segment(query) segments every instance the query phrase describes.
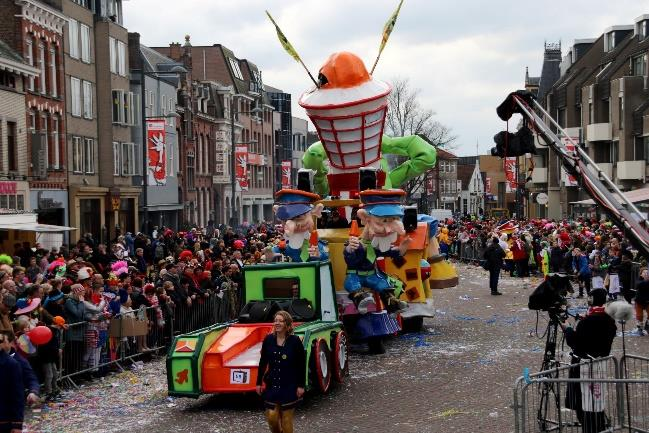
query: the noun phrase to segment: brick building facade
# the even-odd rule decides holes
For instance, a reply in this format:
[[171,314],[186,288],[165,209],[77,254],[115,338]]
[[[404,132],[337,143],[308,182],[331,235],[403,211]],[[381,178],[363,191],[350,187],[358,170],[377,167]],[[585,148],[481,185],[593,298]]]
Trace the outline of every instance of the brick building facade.
[[66,153],[65,134],[66,129],[65,84],[63,70],[63,31],[67,20],[60,10],[41,2],[33,0],[0,0],[0,37],[9,47],[22,55],[25,63],[38,69],[40,73],[35,77],[29,77],[26,81],[25,105],[27,136],[27,158],[30,163],[30,168],[28,172],[30,192],[28,209],[38,213],[39,222],[60,225],[68,225],[67,157]]

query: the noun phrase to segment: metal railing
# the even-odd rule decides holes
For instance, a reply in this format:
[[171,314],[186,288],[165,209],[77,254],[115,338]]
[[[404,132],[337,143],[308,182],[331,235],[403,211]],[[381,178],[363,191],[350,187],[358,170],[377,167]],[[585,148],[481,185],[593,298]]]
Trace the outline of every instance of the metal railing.
[[467,262],[478,262],[483,259],[483,255],[485,250],[480,239],[474,239],[463,243],[459,241],[455,242],[451,247],[450,252],[451,256],[455,257],[459,260]]
[[76,381],[81,378],[103,375],[112,370],[121,370],[146,355],[160,355],[165,353],[175,335],[194,331],[218,323],[226,322],[232,319],[230,300],[226,292],[224,297],[213,295],[192,300],[191,305],[187,303],[169,308],[163,306],[143,308],[128,313],[116,315],[102,320],[69,324],[60,337],[61,353],[57,364],[59,381],[76,386]]
[[577,432],[581,431],[606,432],[626,431],[639,432],[649,432],[649,359],[628,354],[619,361],[612,356],[565,366],[519,378],[515,383],[513,404],[515,420],[515,433],[537,432]]

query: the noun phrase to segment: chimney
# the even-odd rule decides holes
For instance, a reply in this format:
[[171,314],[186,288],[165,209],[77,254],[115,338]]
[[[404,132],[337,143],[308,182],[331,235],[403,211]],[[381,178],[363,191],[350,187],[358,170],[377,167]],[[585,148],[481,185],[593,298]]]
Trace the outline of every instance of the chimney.
[[169,44],[170,49],[169,52],[169,57],[176,61],[180,61],[181,57],[181,47],[180,43],[174,42]]
[[142,58],[140,54],[140,34],[136,32],[128,32],[128,46],[129,64],[131,69],[140,70],[143,68],[142,62]]

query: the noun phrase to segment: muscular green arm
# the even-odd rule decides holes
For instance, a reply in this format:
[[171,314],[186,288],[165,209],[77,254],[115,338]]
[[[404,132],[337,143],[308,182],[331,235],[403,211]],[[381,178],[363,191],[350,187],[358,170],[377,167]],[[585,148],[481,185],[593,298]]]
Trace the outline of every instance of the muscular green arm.
[[329,193],[329,187],[326,175],[327,175],[328,170],[324,163],[327,158],[322,142],[318,141],[309,146],[302,158],[303,168],[313,170],[316,172],[314,176],[314,191],[322,197],[326,197]]
[[[381,167],[387,174],[385,188],[399,187],[408,181],[422,174],[436,164],[436,152],[434,147],[417,135],[395,138],[384,135],[382,139],[381,149],[383,155],[392,154],[409,157],[406,161],[390,171],[385,159],[381,159]],[[315,170],[314,185],[316,192],[322,196],[328,195],[329,188],[326,176],[328,172],[324,162],[327,157],[321,142],[317,142],[309,146],[303,157],[303,168]]]
[[382,139],[382,155],[391,154],[409,157],[407,160],[395,168],[387,171],[386,188],[395,187],[399,187],[408,181],[422,174],[433,167],[436,162],[436,152],[435,148],[422,138],[416,135],[395,138],[384,135]]

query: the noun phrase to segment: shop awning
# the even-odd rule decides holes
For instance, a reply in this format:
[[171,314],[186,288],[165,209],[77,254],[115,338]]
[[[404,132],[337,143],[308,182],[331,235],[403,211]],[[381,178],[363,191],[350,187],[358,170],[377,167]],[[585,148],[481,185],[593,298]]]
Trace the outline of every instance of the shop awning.
[[[649,201],[649,188],[643,188],[622,193],[630,202],[635,203]],[[594,199],[589,199],[569,203],[575,205],[591,206],[595,204]],[[615,198],[622,204],[622,200],[618,194],[614,194]]]
[[34,223],[27,223],[5,224],[0,223],[0,230],[15,230],[36,232],[47,233],[52,233],[69,231],[76,230],[76,228],[63,226],[53,225]]

